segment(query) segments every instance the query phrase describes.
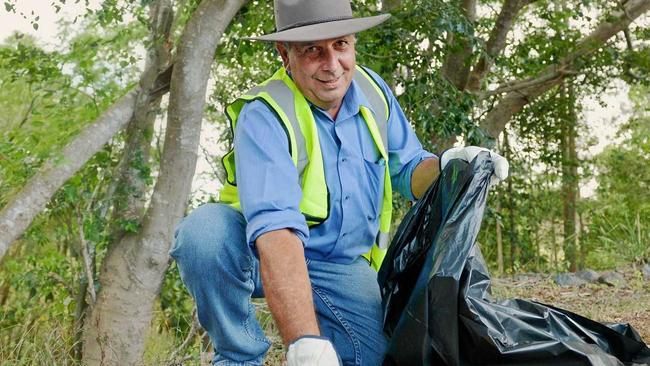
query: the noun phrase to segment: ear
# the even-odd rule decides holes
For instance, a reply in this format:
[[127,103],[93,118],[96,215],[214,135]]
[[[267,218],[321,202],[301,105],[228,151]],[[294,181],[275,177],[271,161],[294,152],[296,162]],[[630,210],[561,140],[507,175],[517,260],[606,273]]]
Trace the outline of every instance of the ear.
[[286,70],[289,71],[289,58],[288,54],[289,50],[286,48],[284,43],[282,42],[276,42],[276,48],[282,59],[283,65]]

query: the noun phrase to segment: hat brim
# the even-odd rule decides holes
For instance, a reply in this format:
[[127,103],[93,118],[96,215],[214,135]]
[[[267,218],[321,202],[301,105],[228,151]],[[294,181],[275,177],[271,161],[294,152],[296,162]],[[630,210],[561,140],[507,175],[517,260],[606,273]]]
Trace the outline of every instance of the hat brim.
[[282,42],[306,42],[322,40],[334,38],[356,33],[376,26],[390,18],[390,14],[383,14],[375,16],[360,18],[354,18],[307,25],[256,37],[245,37],[244,39],[248,40]]

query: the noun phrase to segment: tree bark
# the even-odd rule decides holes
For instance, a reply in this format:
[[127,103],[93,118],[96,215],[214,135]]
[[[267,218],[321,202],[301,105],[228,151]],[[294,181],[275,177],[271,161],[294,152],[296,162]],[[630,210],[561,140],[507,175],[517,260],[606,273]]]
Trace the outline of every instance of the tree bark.
[[541,252],[539,242],[539,226],[535,225],[533,230],[534,230],[533,238],[535,250],[535,272],[540,272],[540,262]]
[[[637,236],[637,244],[640,245],[642,244],[642,235],[640,215],[640,211],[638,210],[637,209],[636,216],[635,224]],[[582,218],[581,221],[581,227],[585,227],[582,224]]]
[[556,232],[555,217],[552,217],[550,222],[551,226],[552,256],[552,262],[555,273],[556,272],[558,271],[558,258],[557,237]]
[[65,147],[59,155],[47,161],[43,166],[11,200],[0,210],[0,260],[9,247],[29,226],[38,213],[42,211],[55,192],[72,176],[120,130],[125,126],[133,114],[139,88],[135,88],[120,99],[100,116],[96,121],[85,129]]
[[518,13],[527,2],[523,0],[505,0],[495,24],[490,33],[486,46],[485,52],[481,56],[469,75],[467,85],[467,90],[475,92],[481,90],[481,84],[483,80],[492,67],[494,60],[505,48],[507,36],[511,29]]
[[[471,67],[472,47],[470,40],[466,37],[458,37],[450,32],[447,38],[447,43],[451,45],[452,50],[447,56],[441,68],[442,75],[459,90],[464,90],[467,83]],[[468,22],[472,24],[476,21],[476,0],[463,0],[461,5]]]
[[565,117],[562,122],[561,146],[562,154],[562,190],[563,194],[564,250],[569,266],[569,271],[573,272],[577,271],[578,265],[576,210],[578,185],[576,140],[576,123],[577,125],[576,102],[571,84],[563,88],[562,98],[566,107],[566,112]]
[[145,69],[140,79],[141,91],[138,96],[134,113],[125,131],[125,146],[120,160],[114,174],[116,178],[109,189],[108,197],[113,203],[113,209],[107,220],[109,227],[108,231],[113,242],[118,242],[125,233],[122,222],[131,221],[140,223],[145,209],[148,185],[151,143],[153,138],[153,128],[157,111],[160,106],[162,94],[151,95],[151,91],[158,87],[156,83],[157,75],[161,75],[169,66],[171,61],[170,32],[173,19],[173,12],[170,0],[157,0],[150,4],[150,30],[149,42],[151,46],[148,50],[145,65]]
[[[504,272],[503,246],[502,231],[501,222],[497,216],[496,225],[496,230],[497,252],[497,260],[498,273],[501,277]],[[498,217],[501,212],[500,201],[497,201],[496,206],[496,211]]]
[[[171,4],[168,0],[157,0],[149,4],[150,19],[149,23],[150,33],[148,42],[151,46],[148,49],[144,70],[139,81],[140,89],[136,98],[135,109],[125,131],[125,144],[122,155],[113,175],[115,179],[111,182],[106,197],[114,203],[112,213],[106,218],[112,243],[118,242],[125,233],[123,226],[125,221],[140,221],[145,209],[149,159],[149,154],[156,112],[160,105],[162,94],[150,95],[151,91],[156,87],[157,75],[161,74],[169,65],[171,54],[169,37],[173,16]],[[96,299],[93,283],[95,276],[94,254],[91,261],[84,260],[88,274],[80,280],[91,290],[90,304],[82,294],[77,300],[81,301],[75,314],[75,353],[77,359],[83,360],[83,332],[88,307],[94,306]],[[86,260],[87,247],[82,234],[82,252]],[[83,230],[80,219],[79,231]],[[109,244],[109,251],[113,248]]]
[[[579,253],[578,270],[584,270],[586,265],[586,258],[588,254],[587,243],[583,240],[585,229],[582,213],[578,209],[577,217],[578,229],[577,236],[577,240],[579,248]],[[578,191],[578,196],[580,200],[579,190]]]
[[168,118],[159,177],[156,183],[150,205],[144,218],[139,234],[127,234],[106,257],[101,270],[102,288],[88,322],[84,336],[84,359],[88,365],[107,364],[136,365],[141,362],[145,339],[152,319],[154,302],[160,291],[165,270],[168,266],[168,253],[172,240],[174,227],[182,216],[186,207],[196,163],[202,117],[210,68],[219,39],[226,27],[245,1],[241,0],[203,0],[188,22],[181,37],[172,76]]
[[[515,266],[518,252],[517,247],[517,241],[516,226],[514,218],[515,214],[515,207],[514,194],[512,184],[512,179],[508,179],[507,182],[508,209],[509,217],[509,228],[508,228],[510,247],[510,267],[511,273],[515,273]],[[504,149],[506,159],[510,159],[510,147],[508,135],[507,133],[504,133]]]
[[[589,35],[577,43],[573,50],[555,64],[548,67],[539,73],[537,79],[543,79],[538,83],[533,83],[529,86],[507,93],[487,115],[481,123],[481,127],[485,130],[492,139],[496,139],[503,130],[514,114],[518,113],[526,105],[545,92],[558,85],[567,77],[575,74],[576,68],[574,63],[578,58],[594,52],[613,36],[626,28],[637,18],[650,9],[650,0],[629,0],[623,6],[624,10],[613,12],[611,17],[612,21],[604,21]],[[489,140],[483,144],[490,145]]]

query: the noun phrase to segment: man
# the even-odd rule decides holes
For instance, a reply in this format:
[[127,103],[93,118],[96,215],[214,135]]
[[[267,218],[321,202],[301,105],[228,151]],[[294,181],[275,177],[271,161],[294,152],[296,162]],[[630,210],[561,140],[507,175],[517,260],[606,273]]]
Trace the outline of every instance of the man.
[[[441,163],[435,155],[423,150],[391,91],[378,75],[355,64],[355,34],[385,21],[390,15],[354,19],[348,0],[275,0],[276,33],[251,39],[275,42],[284,67],[263,84],[244,94],[226,109],[234,128],[234,150],[224,157],[228,178],[220,198],[223,203],[202,205],[184,219],[177,229],[176,244],[171,254],[177,261],[183,280],[196,302],[199,320],[212,339],[216,352],[214,363],[218,365],[260,365],[270,344],[256,320],[251,298],[265,296],[286,347],[288,365],[380,365],[387,346],[382,330],[381,300],[375,272],[381,261],[390,224],[392,188],[411,199],[419,198],[437,177]],[[471,160],[480,149],[455,148],[443,155],[442,164],[455,156]],[[503,179],[504,159],[494,154]]]

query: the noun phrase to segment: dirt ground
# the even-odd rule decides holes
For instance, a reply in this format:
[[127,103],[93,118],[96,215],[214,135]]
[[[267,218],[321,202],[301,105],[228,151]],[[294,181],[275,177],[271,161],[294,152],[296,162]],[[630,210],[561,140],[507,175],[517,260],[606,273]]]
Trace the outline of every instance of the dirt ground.
[[[492,294],[499,300],[514,298],[536,301],[571,311],[591,319],[601,322],[630,323],[639,333],[646,343],[650,342],[650,281],[645,281],[639,269],[630,268],[616,270],[626,278],[627,285],[620,287],[612,287],[605,284],[589,284],[578,287],[563,288],[554,283],[552,274],[520,274],[510,277],[492,278]],[[269,318],[265,316],[266,324],[262,323],[273,344],[264,363],[270,366],[282,365],[284,360],[284,351],[274,325]],[[262,302],[257,308],[263,312],[269,311]]]
[[609,286],[605,284],[589,284],[578,287],[563,288],[555,284],[553,280],[553,275],[539,274],[527,274],[511,277],[493,278],[493,293],[496,298],[500,299],[519,298],[536,301],[571,311],[591,319],[601,322],[630,323],[639,333],[646,343],[650,342],[650,281],[644,280],[640,270],[631,267],[617,270],[626,278],[627,285],[619,288]]

